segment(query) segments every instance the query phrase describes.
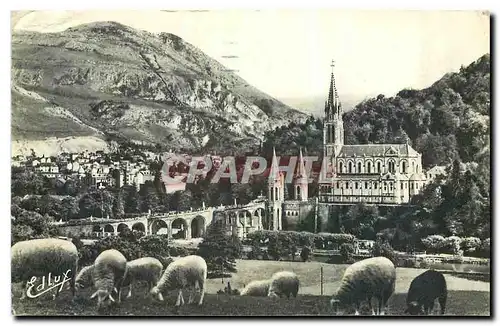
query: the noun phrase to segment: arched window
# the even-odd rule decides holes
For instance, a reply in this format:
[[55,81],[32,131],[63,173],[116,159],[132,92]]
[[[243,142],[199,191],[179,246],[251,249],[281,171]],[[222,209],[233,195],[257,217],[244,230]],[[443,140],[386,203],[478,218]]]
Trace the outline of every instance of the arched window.
[[367,164],[367,170],[366,168],[367,172],[367,173],[371,173],[372,165],[370,161],[368,161]]
[[377,162],[377,173],[381,173],[382,171],[381,166],[381,162]]
[[415,171],[415,162],[412,162],[412,171]]
[[343,169],[344,171],[343,166],[343,162],[339,162],[339,173],[343,173]]
[[357,173],[361,173],[362,171],[362,163],[360,162],[358,162],[357,167]]
[[402,172],[403,174],[406,173],[406,161],[403,161],[402,164]]
[[351,163],[350,161],[348,164],[348,173],[352,173],[353,165],[352,161]]
[[393,161],[389,161],[388,164],[389,172],[391,173],[395,173],[395,163]]

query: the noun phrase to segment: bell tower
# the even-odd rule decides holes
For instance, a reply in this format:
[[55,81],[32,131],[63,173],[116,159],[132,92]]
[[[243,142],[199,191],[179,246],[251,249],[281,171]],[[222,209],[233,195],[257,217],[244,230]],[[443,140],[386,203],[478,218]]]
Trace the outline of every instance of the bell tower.
[[329,92],[327,101],[325,103],[325,114],[323,130],[324,157],[330,158],[333,156],[337,156],[341,148],[344,144],[344,135],[343,120],[342,118],[343,112],[336,88],[334,72],[335,63],[332,59],[331,67],[332,67]]

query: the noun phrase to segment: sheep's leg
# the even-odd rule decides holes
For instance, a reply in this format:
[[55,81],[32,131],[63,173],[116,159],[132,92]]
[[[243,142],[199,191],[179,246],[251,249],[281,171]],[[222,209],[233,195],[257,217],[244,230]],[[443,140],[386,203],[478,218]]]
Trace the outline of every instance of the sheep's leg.
[[126,297],[127,299],[131,297],[132,293],[132,281],[129,286],[129,291]]
[[176,306],[179,306],[181,301],[181,295],[182,291],[180,288],[178,294],[176,304]]
[[360,309],[360,305],[361,304],[357,303],[355,305],[355,315],[360,315],[359,311]]
[[185,303],[183,296],[182,289],[180,293],[182,293],[180,295],[181,301],[181,305],[184,305]]
[[198,305],[202,305],[204,297],[205,291],[205,282],[206,281],[202,280],[198,282],[200,294],[200,298],[198,304]]
[[161,292],[158,293],[158,298],[160,301],[164,301],[164,300],[163,296]]
[[375,312],[373,308],[372,302],[372,298],[368,298],[368,301],[367,299],[369,308],[371,311],[373,316],[374,314],[375,316]]
[[194,291],[196,291],[196,287],[194,285],[193,287],[189,289],[189,291],[188,304],[192,304],[194,300]]

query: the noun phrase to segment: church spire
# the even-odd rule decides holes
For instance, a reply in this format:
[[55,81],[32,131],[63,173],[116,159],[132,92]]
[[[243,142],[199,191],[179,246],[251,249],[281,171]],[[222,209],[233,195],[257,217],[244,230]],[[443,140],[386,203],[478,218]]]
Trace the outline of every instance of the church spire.
[[336,61],[332,60],[331,65],[332,70],[331,71],[331,79],[330,83],[329,94],[327,103],[328,107],[328,110],[324,110],[331,114],[337,114],[341,113],[340,110],[340,103],[338,93],[336,88],[335,77],[334,72],[335,62]]
[[303,179],[307,177],[304,161],[302,153],[302,149],[300,146],[299,153],[299,162],[297,174],[297,178],[303,178]]

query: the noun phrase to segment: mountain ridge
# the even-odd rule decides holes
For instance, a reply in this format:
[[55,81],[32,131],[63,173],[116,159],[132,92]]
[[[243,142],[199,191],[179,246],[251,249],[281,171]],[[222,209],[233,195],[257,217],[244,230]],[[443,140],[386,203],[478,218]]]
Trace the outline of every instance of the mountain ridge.
[[171,149],[188,151],[233,150],[255,146],[263,136],[264,132],[292,121],[303,121],[308,115],[294,109],[254,87],[193,45],[170,33],[155,34],[135,29],[116,22],[95,22],[76,26],[57,33],[42,33],[27,31],[15,31],[12,36],[12,139],[18,141],[39,140],[54,136],[59,137],[90,137],[122,139],[163,145]]

